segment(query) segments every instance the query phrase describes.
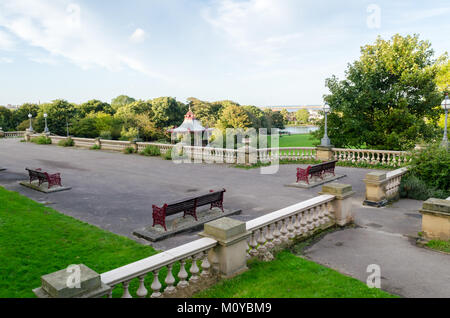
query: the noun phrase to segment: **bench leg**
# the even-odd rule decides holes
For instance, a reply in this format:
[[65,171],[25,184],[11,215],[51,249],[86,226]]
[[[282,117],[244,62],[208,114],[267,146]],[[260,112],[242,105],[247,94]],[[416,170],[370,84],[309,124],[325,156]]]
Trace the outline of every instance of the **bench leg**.
[[221,209],[224,214],[223,201],[217,201],[212,203],[211,202],[210,210],[215,207],[217,207]]
[[164,205],[163,208],[160,208],[154,205],[152,206],[153,210],[153,226],[151,227],[155,227],[155,225],[160,225],[167,231],[165,220],[166,212],[167,205]]
[[196,213],[196,209],[194,206],[194,208],[186,210],[185,209],[183,217],[184,219],[186,215],[189,215],[194,217],[197,222],[198,220]]

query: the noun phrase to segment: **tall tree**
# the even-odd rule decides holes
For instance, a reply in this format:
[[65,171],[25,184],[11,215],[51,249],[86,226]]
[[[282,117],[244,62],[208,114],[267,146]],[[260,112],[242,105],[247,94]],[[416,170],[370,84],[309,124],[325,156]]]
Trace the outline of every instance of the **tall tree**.
[[[331,93],[323,97],[333,110],[328,117],[329,135],[333,144],[339,147],[357,147],[366,146],[371,148],[380,149],[400,150],[412,148],[418,140],[431,140],[436,135],[436,123],[440,113],[436,108],[442,96],[439,92],[435,81],[438,71],[438,65],[442,58],[437,60],[433,59],[434,53],[429,42],[419,40],[418,35],[403,37],[395,34],[390,40],[384,40],[379,37],[374,44],[362,47],[360,59],[349,65],[346,74],[346,79],[341,81],[334,76],[326,80],[326,85]],[[323,121],[321,127],[315,136],[320,137],[323,133]]]
[[220,118],[217,125],[218,128],[224,130],[228,128],[246,128],[251,127],[252,124],[246,111],[240,106],[233,104],[229,104],[222,109],[221,113]]
[[308,123],[309,121],[310,114],[309,114],[308,110],[304,109],[299,109],[296,113],[296,120],[301,123],[304,124]]
[[119,109],[121,107],[131,103],[135,101],[135,99],[126,95],[120,95],[112,100],[111,105],[111,107],[115,110]]

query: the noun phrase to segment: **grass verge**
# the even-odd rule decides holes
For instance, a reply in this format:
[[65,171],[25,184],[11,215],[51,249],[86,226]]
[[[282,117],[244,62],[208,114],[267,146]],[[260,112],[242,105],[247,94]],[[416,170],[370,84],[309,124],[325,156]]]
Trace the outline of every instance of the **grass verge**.
[[428,247],[432,249],[450,254],[450,239],[449,241],[435,240],[431,240],[425,245]]
[[[40,276],[66,268],[70,265],[82,263],[99,273],[105,272],[113,269],[150,256],[157,253],[152,247],[142,245],[130,239],[103,230],[60,213],[44,205],[31,200],[15,192],[10,192],[0,186],[0,298],[16,298],[35,297],[31,290],[41,285]],[[137,287],[136,279],[130,289],[135,291]],[[114,294],[120,294],[120,287]]]
[[276,255],[276,259],[271,262],[265,262],[254,260],[249,262],[249,266],[250,270],[234,278],[220,282],[212,287],[195,295],[195,297],[202,298],[394,298],[395,296],[378,289],[370,289],[363,283],[353,278],[341,274],[331,269],[294,255],[288,251],[282,251]]

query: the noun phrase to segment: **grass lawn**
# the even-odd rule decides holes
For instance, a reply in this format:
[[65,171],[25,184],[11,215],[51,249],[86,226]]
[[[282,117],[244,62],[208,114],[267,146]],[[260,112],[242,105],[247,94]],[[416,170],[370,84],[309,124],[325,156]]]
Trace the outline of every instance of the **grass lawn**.
[[[279,143],[280,143],[279,147],[313,147],[315,142],[316,143],[319,141],[315,139],[309,134],[299,134],[297,135],[286,135],[280,136]],[[271,143],[271,139],[269,135],[268,137],[268,147],[270,148]]]
[[427,247],[440,251],[448,253],[450,253],[450,241],[434,240],[432,240],[426,244]]
[[296,256],[288,251],[284,251],[279,253],[274,261],[270,262],[253,261],[249,264],[250,270],[232,279],[223,281],[207,290],[201,292],[195,295],[195,297],[204,298],[390,298],[395,296],[378,289],[370,289],[363,283],[353,278],[341,274],[333,270],[315,263]]
[[[119,236],[82,222],[70,217],[29,199],[15,192],[10,192],[0,187],[0,298],[11,297],[17,298],[28,297],[35,297],[31,290],[41,285],[40,276],[63,269],[72,264],[82,263],[99,273],[105,272],[127,264],[151,256],[157,252],[151,247],[144,246],[125,237]],[[132,290],[137,290],[134,286]]]

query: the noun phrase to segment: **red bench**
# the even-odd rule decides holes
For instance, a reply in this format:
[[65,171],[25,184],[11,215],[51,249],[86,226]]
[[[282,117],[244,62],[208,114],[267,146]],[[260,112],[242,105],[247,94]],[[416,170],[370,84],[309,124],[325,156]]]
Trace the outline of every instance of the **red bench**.
[[42,169],[40,168],[34,170],[26,168],[29,174],[30,184],[35,180],[39,180],[39,186],[46,182],[48,183],[48,189],[49,189],[53,186],[57,185],[62,186],[60,173],[50,174],[46,172],[42,171]]
[[196,211],[198,207],[210,204],[210,210],[214,207],[219,207],[224,213],[223,202],[224,194],[227,190],[223,189],[219,191],[210,190],[208,194],[201,195],[194,197],[188,198],[170,203],[169,204],[165,204],[161,207],[154,205],[152,206],[153,210],[153,228],[156,225],[161,225],[167,232],[165,217],[171,215],[176,214],[180,212],[184,212],[183,219],[186,215],[190,215],[194,217],[196,221],[198,221]]
[[335,176],[335,168],[336,162],[339,160],[333,160],[335,161],[326,162],[319,164],[311,166],[307,166],[309,167],[305,169],[299,168],[297,168],[297,183],[300,181],[305,181],[308,185],[309,183],[309,179],[312,177],[320,177],[322,180],[325,173],[331,173]]

